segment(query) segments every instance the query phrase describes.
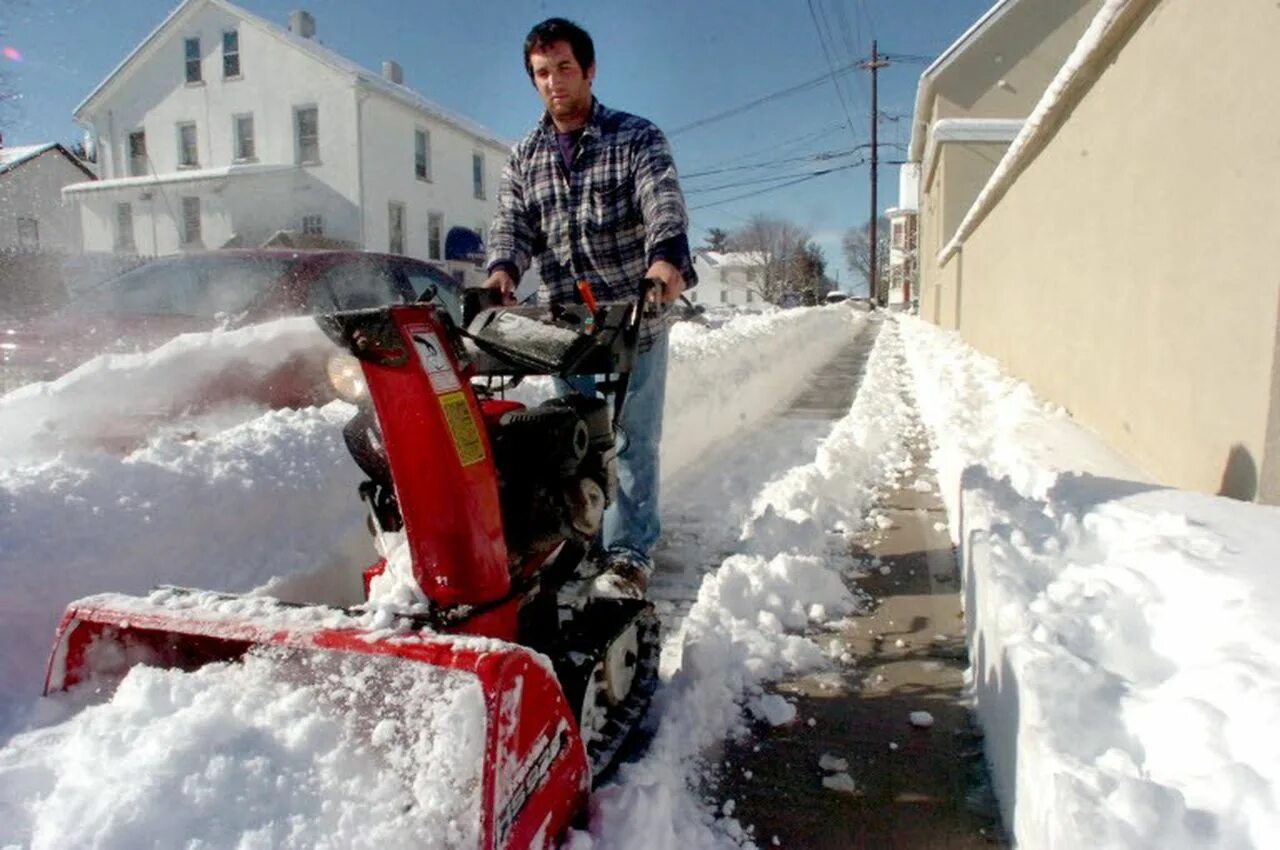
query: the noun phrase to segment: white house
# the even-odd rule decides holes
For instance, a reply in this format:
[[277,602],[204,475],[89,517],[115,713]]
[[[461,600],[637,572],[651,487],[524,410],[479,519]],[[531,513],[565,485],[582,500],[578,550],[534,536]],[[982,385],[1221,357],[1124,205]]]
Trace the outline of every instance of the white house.
[[754,304],[763,304],[759,288],[761,281],[761,262],[758,256],[749,252],[730,252],[698,251],[693,258],[694,267],[698,277],[698,285],[687,292],[687,296],[691,302],[709,307]]
[[6,148],[0,141],[0,251],[52,251],[66,253],[79,252],[81,241],[80,223],[73,207],[63,200],[63,187],[94,179],[95,175],[87,166],[60,144],[54,143]]
[[99,155],[101,181],[67,187],[65,195],[79,204],[86,252],[119,251],[156,255],[194,249],[261,245],[283,230],[332,243],[443,261],[449,229],[460,225],[484,234],[496,210],[497,183],[511,145],[470,120],[454,115],[404,85],[398,64],[385,62],[382,76],[366,70],[316,42],[316,20],[306,11],[294,11],[287,30],[224,0],[184,0],[75,110],[75,118],[93,130]]
[[913,301],[918,299],[918,191],[920,168],[918,163],[906,163],[900,167],[898,202],[897,206],[887,209],[885,214],[890,226],[889,273],[887,300],[889,304],[910,306]]

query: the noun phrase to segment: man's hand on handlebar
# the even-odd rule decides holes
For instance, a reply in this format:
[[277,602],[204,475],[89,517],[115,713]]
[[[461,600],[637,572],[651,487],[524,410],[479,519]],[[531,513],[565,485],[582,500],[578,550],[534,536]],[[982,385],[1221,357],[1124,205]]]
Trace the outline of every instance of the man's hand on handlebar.
[[657,301],[664,304],[670,304],[676,301],[685,290],[685,281],[679,269],[671,263],[664,260],[658,260],[651,265],[645,276],[660,282],[662,287],[654,293]]
[[515,291],[516,287],[516,282],[508,272],[502,269],[495,269],[484,283],[485,287],[499,290],[502,295],[502,302],[508,305],[516,303]]

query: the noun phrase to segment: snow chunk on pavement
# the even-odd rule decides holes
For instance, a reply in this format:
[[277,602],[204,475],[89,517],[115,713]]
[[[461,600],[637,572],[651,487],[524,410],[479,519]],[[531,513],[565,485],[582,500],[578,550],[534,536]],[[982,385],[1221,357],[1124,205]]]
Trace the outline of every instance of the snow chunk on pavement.
[[934,723],[934,718],[930,712],[926,711],[912,711],[909,716],[909,722],[914,726],[921,728],[926,728],[931,727]]
[[819,759],[819,765],[822,770],[835,772],[846,771],[848,767],[848,763],[846,759],[835,756],[825,752]]
[[826,788],[836,791],[846,793],[854,793],[857,789],[856,783],[848,773],[841,772],[833,775],[822,778],[822,785]]
[[749,709],[757,718],[766,720],[771,726],[779,726],[792,722],[798,713],[795,706],[779,695],[775,694],[767,694],[752,701],[749,705]]

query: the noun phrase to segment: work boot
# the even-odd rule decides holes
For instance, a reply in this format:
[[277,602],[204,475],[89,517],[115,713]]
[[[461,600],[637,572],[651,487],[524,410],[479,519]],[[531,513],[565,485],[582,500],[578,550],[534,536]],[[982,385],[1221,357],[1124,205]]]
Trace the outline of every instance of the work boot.
[[609,598],[632,599],[644,599],[654,569],[652,560],[628,549],[615,549],[606,551],[603,556],[603,568],[593,581],[591,596]]

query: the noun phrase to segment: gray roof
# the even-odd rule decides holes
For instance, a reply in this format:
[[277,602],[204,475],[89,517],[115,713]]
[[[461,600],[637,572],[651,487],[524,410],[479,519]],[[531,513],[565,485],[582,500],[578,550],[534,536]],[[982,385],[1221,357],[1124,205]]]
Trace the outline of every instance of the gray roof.
[[34,145],[9,147],[0,147],[0,175],[5,174],[51,150],[57,150],[63,155],[74,165],[78,167],[92,179],[96,179],[96,175],[60,143],[53,142]]

